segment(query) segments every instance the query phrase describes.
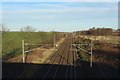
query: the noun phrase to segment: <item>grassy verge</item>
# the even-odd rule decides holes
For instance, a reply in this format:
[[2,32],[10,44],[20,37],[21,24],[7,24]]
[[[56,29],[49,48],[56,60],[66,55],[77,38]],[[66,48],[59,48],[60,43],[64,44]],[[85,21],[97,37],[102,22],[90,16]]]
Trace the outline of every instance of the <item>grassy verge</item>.
[[[3,59],[7,59],[11,57],[17,56],[17,55],[21,54],[22,50],[22,42],[20,41],[25,40],[25,42],[32,44],[53,44],[53,32],[5,32],[2,36],[2,55]],[[29,48],[34,48],[38,46],[36,46],[29,46]],[[57,32],[56,34],[58,34]]]

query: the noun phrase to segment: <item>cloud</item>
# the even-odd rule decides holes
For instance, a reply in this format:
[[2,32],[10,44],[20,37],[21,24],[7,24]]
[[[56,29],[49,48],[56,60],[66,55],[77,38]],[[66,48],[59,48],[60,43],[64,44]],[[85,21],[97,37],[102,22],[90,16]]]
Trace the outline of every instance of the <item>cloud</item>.
[[2,2],[118,2],[120,0],[2,0]]
[[90,3],[85,3],[85,5],[80,3],[81,4],[80,6],[78,2],[77,4],[71,3],[55,3],[57,4],[53,3],[27,3],[21,4],[17,3],[13,5],[14,4],[10,3],[5,5],[3,9],[3,17],[4,21],[8,24],[14,24],[18,25],[23,24],[29,24],[29,23],[37,25],[48,26],[52,26],[56,25],[57,26],[62,26],[64,27],[69,26],[67,27],[72,26],[70,27],[77,25],[83,25],[87,26],[94,24],[98,25],[111,24],[113,25],[116,24],[117,18],[117,14],[118,8],[117,10],[117,5],[113,3],[96,3],[88,4]]
[[96,7],[92,8],[94,7],[65,7],[67,8],[55,9],[50,9],[52,8],[48,9],[34,9],[20,10],[13,10],[9,11],[3,10],[3,14],[44,14],[49,13],[56,14],[60,13],[58,14],[71,13],[85,13],[91,12],[95,13],[93,12],[100,13],[106,13],[110,12],[117,11],[117,8],[113,7],[107,8],[101,7],[103,8],[99,7],[100,8]]
[[42,7],[46,7],[55,8],[66,8],[67,6],[66,5],[58,4],[52,4],[44,3],[40,4],[42,3],[38,3],[32,6]]
[[[14,4],[15,5],[7,4],[3,5],[3,14],[7,14],[5,15],[10,14],[8,15],[12,14],[21,15],[38,14],[41,14],[39,15],[43,14],[47,14],[48,13],[53,14],[57,14],[72,13],[85,13],[94,12],[103,14],[105,13],[117,11],[117,6],[115,6],[115,5],[111,7],[112,6],[106,7],[99,6],[101,5],[99,4],[98,3],[99,7],[97,6],[98,7],[93,6],[95,7],[81,6],[83,7],[79,6],[75,6],[75,4],[73,3],[67,4],[68,5],[64,4],[60,4],[56,3],[58,4],[55,4],[51,3],[53,4],[47,3],[37,3],[29,5],[28,6],[26,2],[26,5],[21,5],[18,3],[20,5]],[[107,2],[106,4],[103,5],[108,5]],[[110,5],[114,5],[112,4],[108,4]],[[72,4],[72,6],[70,5]]]
[[33,15],[35,16],[30,16],[31,19],[36,20],[52,20],[58,17],[55,16],[53,14],[52,16],[50,15]]
[[[105,17],[107,18],[116,17],[117,11],[118,11],[116,6],[102,7],[101,8],[100,4],[96,6],[98,7],[93,6],[95,7],[84,6],[80,6],[77,4],[78,6],[74,5],[76,4],[70,3],[72,4],[68,4],[62,3],[64,4],[44,3],[35,3],[34,5],[34,3],[30,5],[28,4],[29,5],[24,5],[24,6],[18,3],[18,5],[16,4],[13,5],[9,4],[5,4],[4,8],[3,9],[3,16],[4,20],[8,18],[6,17],[12,18],[10,17],[16,18],[16,19],[20,17],[22,18],[26,17],[34,20],[57,20],[62,19],[60,20],[65,19],[63,20],[68,19],[77,19],[82,18],[82,19],[87,16],[87,17],[92,18],[94,17],[94,19],[97,18],[101,18]],[[114,5],[112,4],[104,4],[105,6],[108,5]],[[111,15],[113,16],[110,16]]]
[[120,0],[66,0],[64,1],[76,2],[118,2]]
[[[116,8],[116,10],[113,8],[95,8],[97,7],[93,8],[79,7],[68,7],[70,8],[59,9],[61,10],[57,9],[40,9],[42,10],[38,9],[29,10],[13,11],[6,11],[2,13],[4,14],[3,18],[6,22],[7,19],[11,19],[12,18],[17,20],[19,19],[23,20],[22,19],[26,20],[27,18],[28,20],[37,21],[61,21],[59,22],[66,20],[64,21],[68,20],[68,21],[72,20],[76,21],[83,20],[81,21],[86,20],[95,20],[99,19],[103,20],[101,19],[106,20],[103,18],[106,18],[110,20],[111,20],[111,18],[115,17],[116,19],[117,11],[116,13],[114,12],[118,10]],[[26,19],[25,19],[23,18],[26,18]]]

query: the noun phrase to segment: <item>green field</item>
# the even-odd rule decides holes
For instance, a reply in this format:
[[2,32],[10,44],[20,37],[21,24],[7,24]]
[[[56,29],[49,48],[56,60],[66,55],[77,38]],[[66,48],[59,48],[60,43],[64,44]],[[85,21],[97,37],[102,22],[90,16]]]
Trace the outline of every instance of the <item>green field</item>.
[[[16,55],[20,55],[22,51],[22,40],[24,40],[24,41],[29,43],[32,44],[42,44],[40,43],[45,44],[53,44],[53,34],[55,33],[51,32],[5,32],[4,34],[3,32],[2,39],[2,58],[4,59],[16,56]],[[55,34],[57,35],[60,34],[56,32]]]

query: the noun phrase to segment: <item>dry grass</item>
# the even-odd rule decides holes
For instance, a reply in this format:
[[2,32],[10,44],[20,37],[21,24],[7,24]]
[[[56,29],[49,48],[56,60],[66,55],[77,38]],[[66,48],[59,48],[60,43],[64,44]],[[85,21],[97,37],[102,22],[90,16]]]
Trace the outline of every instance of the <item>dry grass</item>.
[[120,40],[119,42],[120,39],[120,36],[106,36],[108,37],[104,36],[85,36],[87,35],[84,36],[80,35],[81,37],[88,38],[92,40],[96,40],[103,41],[114,44],[120,44]]
[[[39,47],[37,48],[35,48],[35,50],[27,55],[26,62],[27,63],[39,63],[39,64],[43,63],[51,56],[56,52],[56,49],[54,48],[53,47],[48,49]],[[12,62],[22,63],[22,52],[21,55],[11,58],[5,61],[7,62],[14,63]],[[62,38],[56,43],[58,46],[59,48],[60,44],[64,41],[64,38]]]

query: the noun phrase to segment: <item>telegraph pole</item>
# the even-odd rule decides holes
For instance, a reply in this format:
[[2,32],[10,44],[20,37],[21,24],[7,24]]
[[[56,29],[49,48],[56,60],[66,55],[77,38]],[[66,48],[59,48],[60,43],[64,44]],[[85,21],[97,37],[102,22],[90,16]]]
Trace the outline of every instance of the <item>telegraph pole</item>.
[[54,34],[54,49],[55,47],[55,41],[56,43],[55,38],[55,31]]
[[90,67],[92,67],[92,46],[93,48],[92,39],[91,41],[91,52],[90,63]]
[[22,40],[22,49],[23,59],[23,63],[25,63],[25,56],[24,45],[24,40]]

